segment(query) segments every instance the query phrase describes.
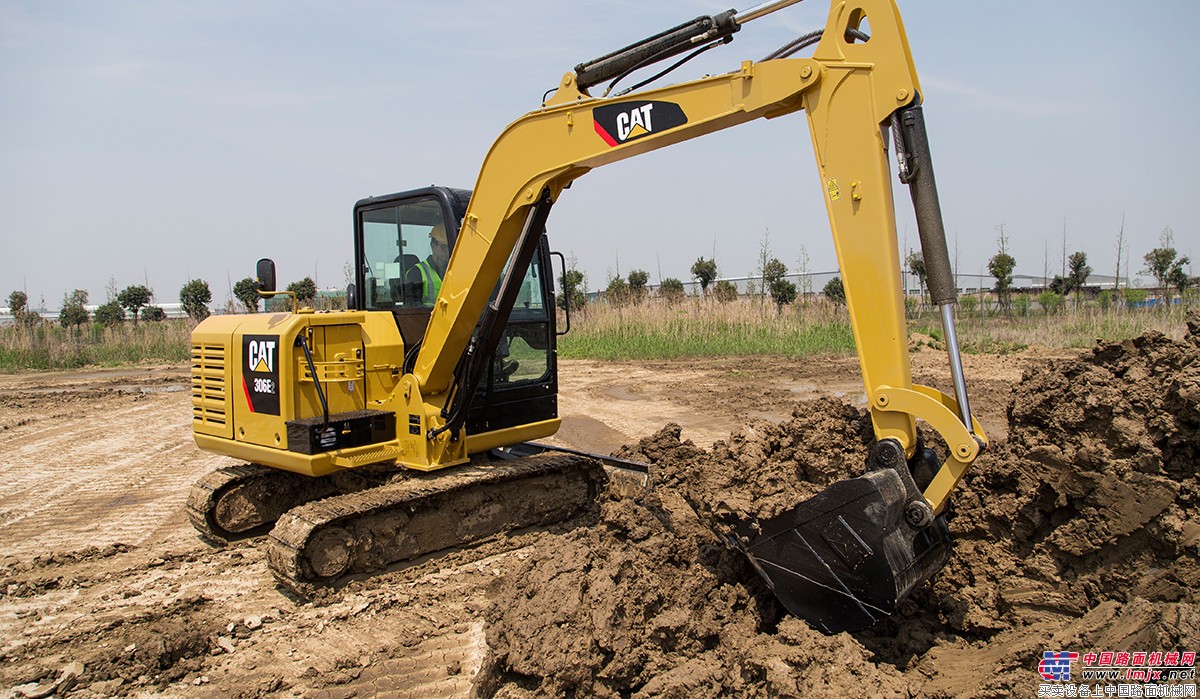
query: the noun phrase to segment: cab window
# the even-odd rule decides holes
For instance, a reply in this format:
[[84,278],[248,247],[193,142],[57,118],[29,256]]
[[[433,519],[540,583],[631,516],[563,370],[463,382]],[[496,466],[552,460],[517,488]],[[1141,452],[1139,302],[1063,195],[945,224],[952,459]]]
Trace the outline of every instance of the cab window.
[[445,224],[442,208],[436,199],[428,198],[360,211],[360,222],[363,239],[364,304],[368,310],[393,310],[398,308],[431,307],[434,285],[440,286],[440,274],[430,272],[433,253],[430,234],[437,225],[444,230],[454,230]]

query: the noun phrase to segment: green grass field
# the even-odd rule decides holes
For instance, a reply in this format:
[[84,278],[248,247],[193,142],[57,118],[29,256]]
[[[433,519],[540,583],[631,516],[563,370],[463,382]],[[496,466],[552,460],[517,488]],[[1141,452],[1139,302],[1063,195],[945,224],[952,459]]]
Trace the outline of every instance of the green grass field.
[[[692,296],[672,305],[655,298],[636,306],[617,307],[598,303],[572,313],[572,331],[558,341],[560,357],[610,360],[665,359],[685,357],[770,355],[800,357],[822,354],[852,354],[856,349],[846,309],[820,299],[797,303],[777,311],[772,303],[746,298],[723,304]],[[0,371],[54,370],[145,363],[178,363],[189,359],[191,321],[172,320],[156,323],[124,324],[108,328],[93,323],[71,330],[43,321],[31,327],[15,325],[0,328]],[[1185,308],[1132,310],[1087,306],[1054,314],[964,316],[957,321],[962,350],[969,353],[1005,353],[1030,347],[1075,348],[1092,346],[1097,340],[1117,341],[1155,330],[1176,338],[1183,337]],[[940,340],[944,337],[936,311],[930,309],[910,308],[909,330]]]

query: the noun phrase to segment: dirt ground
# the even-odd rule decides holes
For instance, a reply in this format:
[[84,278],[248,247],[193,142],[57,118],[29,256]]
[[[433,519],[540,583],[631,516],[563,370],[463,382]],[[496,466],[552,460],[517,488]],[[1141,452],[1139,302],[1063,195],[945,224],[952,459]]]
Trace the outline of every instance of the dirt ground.
[[[1039,352],[965,357],[975,411],[997,444],[961,486],[949,522],[957,544],[949,565],[905,603],[897,617],[866,633],[823,636],[782,611],[746,564],[711,533],[713,512],[774,507],[799,483],[821,484],[860,470],[865,457],[863,391],[855,359],[838,357],[804,361],[762,358],[620,363],[561,361],[559,444],[596,452],[623,451],[655,463],[648,493],[609,493],[591,519],[509,534],[472,547],[432,555],[370,577],[353,578],[310,601],[277,589],[254,540],[215,549],[197,538],[182,509],[193,480],[232,460],[201,453],[191,440],[188,377],[185,366],[0,377],[0,696],[429,696],[954,696],[1035,695],[1042,650],[1110,647],[1114,650],[1194,650],[1200,635],[1200,524],[1196,467],[1200,438],[1199,332],[1180,341],[1157,336],[1072,354]],[[922,348],[912,354],[916,381],[950,390],[943,352]]]

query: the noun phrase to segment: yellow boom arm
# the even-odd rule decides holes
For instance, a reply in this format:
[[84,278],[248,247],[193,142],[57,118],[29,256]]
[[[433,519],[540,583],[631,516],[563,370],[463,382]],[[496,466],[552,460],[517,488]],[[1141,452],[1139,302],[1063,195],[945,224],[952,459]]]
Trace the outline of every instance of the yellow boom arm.
[[[496,285],[526,229],[533,224],[536,202],[553,202],[572,181],[594,168],[757,119],[806,111],[877,439],[895,439],[910,458],[916,449],[915,419],[922,419],[939,432],[950,446],[950,456],[924,494],[935,513],[942,509],[951,490],[987,442],[982,429],[952,397],[911,382],[886,130],[896,110],[919,103],[919,84],[898,10],[891,0],[834,2],[825,32],[812,58],[744,62],[736,72],[614,98],[595,98],[577,87],[575,73],[565,74],[555,95],[541,108],[513,122],[493,144],[482,167],[412,374],[402,380],[403,412],[419,413],[430,427],[444,424],[443,410],[452,395],[455,370]],[[464,461],[465,449],[455,435],[430,430],[402,438],[405,461],[443,466]],[[869,17],[870,41],[856,43],[846,31],[856,29]]]

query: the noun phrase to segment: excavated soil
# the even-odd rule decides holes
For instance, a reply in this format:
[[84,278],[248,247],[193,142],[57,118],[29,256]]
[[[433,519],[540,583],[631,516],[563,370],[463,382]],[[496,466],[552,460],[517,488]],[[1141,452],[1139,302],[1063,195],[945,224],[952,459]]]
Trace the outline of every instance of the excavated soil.
[[[744,560],[712,532],[729,515],[770,516],[838,479],[862,472],[870,431],[855,361],[848,357],[806,362],[768,358],[626,363],[562,362],[560,444],[593,451],[616,451],[653,463],[649,489],[609,488],[596,514],[550,527],[535,527],[347,580],[307,600],[275,587],[261,546],[252,540],[214,549],[197,538],[182,509],[192,481],[232,460],[200,453],[190,442],[185,368],[0,378],[0,696],[400,697],[1035,696],[1042,650],[1194,650],[1200,635],[1200,488],[1196,474],[1200,404],[1200,319],[1176,339],[1151,335],[1081,353],[965,357],[976,409],[995,441],[956,493],[948,519],[957,544],[948,566],[903,603],[899,615],[866,633],[825,636],[784,613]],[[916,380],[948,390],[943,354],[922,348],[912,354]]]
[[741,558],[711,533],[728,514],[770,517],[835,480],[862,472],[872,431],[865,411],[830,397],[800,403],[783,424],[758,421],[704,450],[680,438],[680,426],[670,425],[621,454],[655,463],[650,493],[606,501],[599,526],[572,530],[501,582],[489,614],[487,691],[496,697],[553,696],[642,697],[1036,695],[1040,652],[1065,648],[1126,650],[1193,649],[1200,638],[1200,484],[1197,480],[1197,452],[1200,448],[1200,323],[1194,323],[1182,343],[1156,334],[1097,348],[1088,356],[1031,367],[1024,374],[1009,409],[1008,439],[982,458],[963,485],[947,518],[958,545],[949,565],[905,604],[898,616],[866,633],[826,637],[781,611]]

